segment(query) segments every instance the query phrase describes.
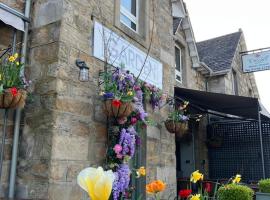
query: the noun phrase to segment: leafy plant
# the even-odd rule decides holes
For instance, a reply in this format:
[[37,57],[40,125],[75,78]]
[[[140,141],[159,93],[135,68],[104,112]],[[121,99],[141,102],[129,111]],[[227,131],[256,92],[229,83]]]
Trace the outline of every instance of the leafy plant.
[[270,193],[270,178],[266,179],[260,180],[258,184],[260,192],[265,193]]
[[230,184],[223,186],[219,188],[218,193],[217,191],[218,200],[253,200],[254,192],[253,190],[248,187],[243,185],[233,184]]
[[168,118],[167,120],[170,121],[170,120],[176,122],[185,122],[189,120],[189,118],[186,114],[186,109],[189,103],[190,102],[184,102],[183,105],[181,105],[175,110],[174,111],[169,113]]

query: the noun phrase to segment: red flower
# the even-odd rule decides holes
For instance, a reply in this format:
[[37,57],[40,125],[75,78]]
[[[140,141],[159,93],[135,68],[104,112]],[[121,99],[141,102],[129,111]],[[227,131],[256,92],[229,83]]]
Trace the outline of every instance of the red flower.
[[181,190],[179,192],[179,196],[182,198],[187,198],[191,195],[192,191],[193,190],[186,189]]
[[18,92],[17,88],[13,87],[9,89],[11,90],[10,91],[14,97],[18,94]]
[[114,99],[112,102],[112,104],[113,106],[118,108],[119,107],[120,107],[122,103],[121,102],[120,100]]
[[208,193],[210,193],[212,191],[212,187],[211,183],[207,182],[206,181],[204,188],[204,190]]

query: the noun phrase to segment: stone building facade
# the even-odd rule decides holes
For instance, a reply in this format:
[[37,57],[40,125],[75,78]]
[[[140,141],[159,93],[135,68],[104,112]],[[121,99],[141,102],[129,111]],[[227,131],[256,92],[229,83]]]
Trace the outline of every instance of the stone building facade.
[[[206,63],[202,63],[197,47],[187,10],[183,2],[179,0],[162,0],[144,1],[139,5],[138,31],[132,30],[121,22],[121,0],[106,0],[102,1],[94,0],[32,0],[30,32],[27,56],[26,71],[33,83],[33,101],[25,107],[21,130],[19,156],[17,171],[16,192],[17,197],[26,199],[77,200],[83,198],[83,193],[76,183],[76,178],[79,171],[86,167],[104,165],[106,154],[107,133],[106,118],[102,110],[102,102],[99,97],[99,71],[104,69],[104,62],[93,56],[93,31],[95,22],[99,22],[142,51],[146,53],[151,42],[150,56],[162,63],[163,85],[163,91],[173,97],[175,86],[205,91],[207,87],[206,81],[210,80],[208,84],[212,91],[228,93],[226,88],[232,88],[231,72],[223,76],[211,77],[212,69]],[[152,119],[159,123],[155,126],[147,127],[145,138],[146,153],[145,158],[147,171],[146,182],[156,179],[164,180],[168,186],[163,196],[176,196],[176,148],[174,135],[168,133],[165,128],[163,122],[166,118],[169,110],[168,105],[157,112],[153,112],[150,105],[146,104],[146,109]],[[195,153],[196,157],[194,167],[200,169],[201,161],[207,159],[207,149],[203,142],[206,135],[205,118],[196,129]],[[249,83],[238,86],[244,90],[239,95],[250,96],[248,86],[253,90],[256,86],[253,75],[242,75],[239,66],[239,57],[235,56],[233,68],[239,72],[237,77]],[[85,61],[89,68],[90,82],[82,82],[78,81],[79,69],[75,64],[77,58]],[[24,1],[0,0],[4,3],[20,11],[24,11]],[[7,26],[1,25],[1,48],[11,43],[6,40],[2,40],[2,33],[11,32]],[[177,55],[181,57],[180,70],[175,70]],[[12,113],[10,119],[10,140],[12,140]],[[180,71],[181,77],[180,81],[175,77]],[[8,164],[4,173],[8,174]],[[257,91],[251,96],[258,96]],[[4,181],[8,182],[8,176]],[[3,190],[8,186],[4,185]]]

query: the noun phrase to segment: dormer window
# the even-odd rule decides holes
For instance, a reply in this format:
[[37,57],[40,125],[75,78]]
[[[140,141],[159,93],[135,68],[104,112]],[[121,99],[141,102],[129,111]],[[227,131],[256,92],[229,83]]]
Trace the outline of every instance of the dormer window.
[[120,22],[131,29],[136,32],[138,32],[138,22],[139,4],[139,0],[121,0],[120,15]]
[[175,77],[176,81],[180,82],[181,84],[182,82],[182,71],[184,59],[184,52],[183,48],[182,48],[178,45],[176,45],[175,48]]

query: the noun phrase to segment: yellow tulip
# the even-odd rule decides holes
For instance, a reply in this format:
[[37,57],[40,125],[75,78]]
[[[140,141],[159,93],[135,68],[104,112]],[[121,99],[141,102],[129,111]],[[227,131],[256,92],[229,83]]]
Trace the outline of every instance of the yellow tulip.
[[200,200],[200,196],[202,195],[199,194],[195,194],[197,195],[192,195],[190,199],[191,200]]
[[196,183],[198,182],[196,181],[203,180],[204,175],[203,174],[198,171],[200,170],[198,170],[196,171],[191,174],[190,181],[194,183]]
[[87,192],[91,200],[108,200],[110,196],[112,189],[113,184],[115,177],[114,173],[110,170],[108,171],[104,171],[102,167],[94,168],[90,167],[85,169],[80,172],[77,178],[77,182],[80,187]]
[[234,183],[239,183],[241,180],[241,175],[237,174],[233,180],[231,181]]

